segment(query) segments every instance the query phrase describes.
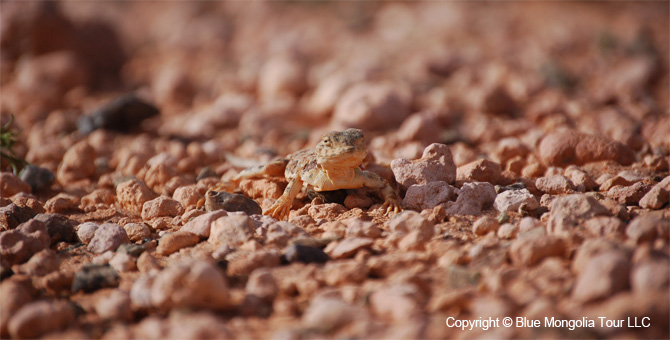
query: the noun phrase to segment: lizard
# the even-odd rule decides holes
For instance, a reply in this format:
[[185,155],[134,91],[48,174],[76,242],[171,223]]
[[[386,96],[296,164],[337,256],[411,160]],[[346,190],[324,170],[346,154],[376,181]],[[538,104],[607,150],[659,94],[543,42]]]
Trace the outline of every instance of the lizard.
[[284,176],[288,183],[283,193],[271,207],[263,213],[279,220],[287,219],[294,200],[303,186],[318,192],[366,187],[379,190],[384,201],[381,209],[386,209],[386,214],[392,213],[396,214],[402,210],[398,196],[387,181],[376,173],[363,170],[361,165],[368,152],[366,142],[362,130],[350,128],[344,131],[332,131],[324,135],[314,149],[304,149],[291,154],[284,158],[277,159],[265,165],[256,166],[244,170],[232,178],[232,182],[238,184],[241,180],[266,176]]

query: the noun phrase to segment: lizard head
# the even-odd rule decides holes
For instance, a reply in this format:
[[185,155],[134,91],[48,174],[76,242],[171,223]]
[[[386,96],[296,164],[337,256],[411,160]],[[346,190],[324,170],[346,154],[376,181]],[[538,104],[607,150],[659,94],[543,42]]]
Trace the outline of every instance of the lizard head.
[[359,166],[367,155],[367,148],[364,136],[362,130],[350,128],[344,131],[332,131],[322,137],[321,141],[317,144],[315,150],[318,163],[327,168],[337,168],[348,167],[353,168]]

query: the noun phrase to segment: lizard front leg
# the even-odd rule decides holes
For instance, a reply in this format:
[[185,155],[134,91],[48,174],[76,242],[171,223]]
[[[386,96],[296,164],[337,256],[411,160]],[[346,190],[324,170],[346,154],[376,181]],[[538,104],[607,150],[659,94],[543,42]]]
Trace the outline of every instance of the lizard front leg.
[[290,180],[283,194],[277,200],[264,214],[269,215],[278,220],[283,220],[287,219],[294,200],[297,195],[300,191],[302,187],[303,181],[299,177],[295,177]]
[[372,172],[359,170],[357,169],[354,180],[363,186],[371,188],[378,189],[385,201],[381,208],[386,210],[387,214],[392,212],[396,214],[402,210],[399,197],[386,180],[377,174]]

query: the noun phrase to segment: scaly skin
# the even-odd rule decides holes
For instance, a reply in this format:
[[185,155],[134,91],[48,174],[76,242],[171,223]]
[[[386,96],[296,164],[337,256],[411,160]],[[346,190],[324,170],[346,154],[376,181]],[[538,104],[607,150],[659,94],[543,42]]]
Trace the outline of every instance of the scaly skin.
[[285,159],[278,159],[264,166],[246,169],[233,178],[233,182],[238,183],[243,179],[268,175],[273,176],[279,175],[283,172],[288,184],[283,194],[264,214],[269,215],[279,220],[287,219],[294,200],[304,185],[316,191],[327,191],[367,187],[379,190],[385,201],[382,207],[386,209],[386,213],[398,213],[401,209],[398,197],[386,180],[374,173],[362,170],[360,166],[367,154],[367,148],[362,130],[356,129],[348,129],[342,132],[334,131],[323,136],[321,141],[317,144],[315,149],[304,149],[290,155]]

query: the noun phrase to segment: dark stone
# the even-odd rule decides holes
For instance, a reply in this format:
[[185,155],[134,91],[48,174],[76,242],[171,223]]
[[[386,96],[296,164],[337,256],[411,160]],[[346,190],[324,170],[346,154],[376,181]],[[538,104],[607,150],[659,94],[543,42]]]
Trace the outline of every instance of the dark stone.
[[42,222],[46,225],[51,241],[52,245],[59,242],[64,242],[73,243],[77,240],[75,230],[76,222],[71,220],[60,214],[38,214],[34,219]]
[[318,192],[311,189],[307,189],[306,191],[308,198],[312,201],[317,198],[323,204],[331,203],[335,203],[343,205],[348,193],[346,189],[342,189],[331,191],[324,191]]
[[330,260],[330,257],[322,250],[318,248],[314,247],[297,244],[294,244],[285,249],[284,254],[282,254],[282,262],[287,263],[301,262],[304,263],[324,263]]
[[101,265],[91,264],[83,267],[75,274],[71,290],[74,294],[79,291],[83,291],[87,293],[95,291],[102,288],[106,288],[117,287],[119,284],[119,276],[113,268],[107,264]]
[[51,170],[37,166],[33,165],[27,165],[21,172],[19,176],[21,180],[25,182],[31,186],[33,192],[36,192],[40,190],[49,188],[55,180],[55,175]]
[[197,177],[196,178],[196,182],[200,181],[202,179],[212,177],[218,177],[217,173],[210,167],[206,166],[207,167],[202,168]]
[[81,117],[77,123],[79,131],[82,135],[87,135],[93,131],[100,128],[122,132],[126,132],[139,125],[141,121],[159,114],[159,109],[153,105],[145,102],[132,94],[127,94],[117,98],[89,115]]
[[8,205],[0,208],[0,229],[7,230],[13,229],[25,222],[29,220],[35,216],[35,212],[29,207],[22,207],[12,203]]
[[262,214],[262,210],[259,204],[252,199],[240,194],[236,194],[220,191],[208,191],[205,206],[207,211],[213,211],[223,209],[229,212],[240,211],[245,212],[247,215]]
[[144,245],[139,245],[130,243],[126,243],[119,246],[116,251],[120,253],[125,253],[129,255],[134,257],[138,257],[146,250]]
[[506,191],[513,190],[517,190],[526,189],[527,187],[525,183],[523,182],[516,182],[516,183],[506,186],[496,185],[495,188],[496,194],[499,194]]

